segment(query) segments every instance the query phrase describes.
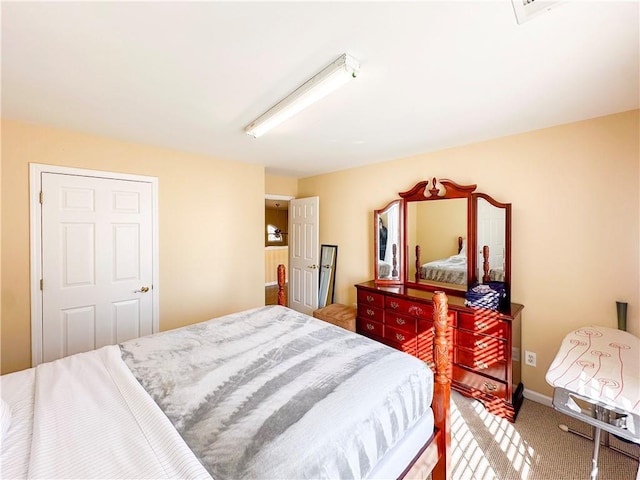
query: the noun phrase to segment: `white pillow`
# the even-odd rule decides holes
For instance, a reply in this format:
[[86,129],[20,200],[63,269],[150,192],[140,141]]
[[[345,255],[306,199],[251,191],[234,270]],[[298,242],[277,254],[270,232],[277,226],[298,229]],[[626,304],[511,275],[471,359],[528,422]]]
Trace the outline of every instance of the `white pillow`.
[[11,419],[12,415],[11,408],[8,403],[4,400],[0,398],[0,439],[5,440],[6,434],[9,429],[11,423]]

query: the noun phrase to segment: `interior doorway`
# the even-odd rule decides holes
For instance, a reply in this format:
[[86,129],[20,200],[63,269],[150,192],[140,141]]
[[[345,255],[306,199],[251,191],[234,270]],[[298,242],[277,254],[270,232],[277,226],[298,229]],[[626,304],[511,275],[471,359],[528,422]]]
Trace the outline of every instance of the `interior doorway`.
[[265,224],[264,228],[265,262],[265,305],[273,305],[277,304],[277,265],[284,264],[287,273],[285,291],[288,299],[289,233],[288,229],[289,217],[289,203],[294,197],[290,196],[274,195],[265,195]]

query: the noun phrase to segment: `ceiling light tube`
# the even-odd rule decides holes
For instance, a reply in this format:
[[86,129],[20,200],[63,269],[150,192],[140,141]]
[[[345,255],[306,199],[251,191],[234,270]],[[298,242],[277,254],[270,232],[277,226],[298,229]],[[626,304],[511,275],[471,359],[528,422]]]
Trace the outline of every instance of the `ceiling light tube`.
[[257,138],[302,110],[335,90],[356,76],[359,71],[359,62],[353,57],[347,54],[342,54],[341,56],[286,97],[268,110],[245,128],[245,132],[249,135]]

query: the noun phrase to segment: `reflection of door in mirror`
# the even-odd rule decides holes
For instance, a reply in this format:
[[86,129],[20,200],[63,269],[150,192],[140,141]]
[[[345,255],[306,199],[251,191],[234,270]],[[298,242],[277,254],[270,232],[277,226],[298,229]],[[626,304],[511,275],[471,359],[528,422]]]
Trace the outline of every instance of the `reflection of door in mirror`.
[[320,255],[319,295],[318,304],[318,308],[321,308],[333,303],[334,297],[335,273],[337,254],[337,246],[333,245],[322,245]]
[[408,281],[436,286],[440,285],[459,290],[467,290],[467,254],[466,249],[467,227],[467,199],[462,199],[447,199],[435,201],[407,202],[407,242],[409,255],[408,268]]
[[[506,210],[493,205],[483,198],[479,197],[477,203],[477,227],[478,269],[477,276],[478,280],[483,282],[492,281],[505,282],[506,216]],[[488,261],[487,273],[485,275],[485,269],[484,260]],[[488,258],[484,259],[484,253],[488,253]]]
[[401,248],[401,237],[402,233],[401,222],[401,201],[395,201],[381,210],[376,210],[374,214],[375,255],[376,261],[375,268],[376,280],[400,282]]

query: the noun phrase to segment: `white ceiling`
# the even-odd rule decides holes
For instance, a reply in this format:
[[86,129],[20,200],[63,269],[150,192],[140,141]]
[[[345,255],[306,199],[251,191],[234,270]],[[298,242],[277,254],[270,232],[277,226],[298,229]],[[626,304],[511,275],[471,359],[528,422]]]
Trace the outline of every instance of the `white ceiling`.
[[[266,166],[267,173],[297,178],[397,158],[632,109],[639,108],[639,1],[567,1],[519,26],[510,1],[475,1],[469,2],[100,2],[2,2],[2,117],[50,125],[132,141]],[[362,63],[358,78],[259,139],[250,138],[242,130],[251,121],[341,54],[350,53]]]

